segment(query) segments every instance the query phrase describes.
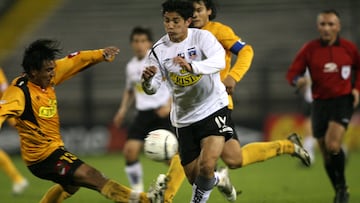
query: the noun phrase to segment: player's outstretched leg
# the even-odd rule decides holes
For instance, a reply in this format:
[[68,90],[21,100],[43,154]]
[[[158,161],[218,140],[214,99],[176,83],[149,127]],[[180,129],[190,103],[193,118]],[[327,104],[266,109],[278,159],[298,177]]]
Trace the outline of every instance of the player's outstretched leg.
[[294,156],[300,159],[305,166],[310,166],[310,157],[306,150],[302,146],[299,136],[293,132],[287,139],[282,140],[278,140],[270,142],[256,142],[245,145],[242,149],[242,162],[241,166],[243,167],[254,163],[264,161],[277,156],[284,154],[289,154]]
[[167,174],[167,183],[165,192],[164,197],[164,203],[170,203],[172,202],[174,197],[181,186],[185,178],[185,173],[181,164],[180,156],[177,153],[176,156],[175,154],[171,160],[171,161]]

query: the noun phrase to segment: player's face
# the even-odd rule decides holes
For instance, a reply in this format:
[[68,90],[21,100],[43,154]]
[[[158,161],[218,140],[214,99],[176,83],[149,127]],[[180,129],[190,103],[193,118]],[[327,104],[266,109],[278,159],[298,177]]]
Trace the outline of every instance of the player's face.
[[187,30],[191,22],[191,18],[190,18],[186,20],[181,17],[177,12],[165,12],[163,16],[163,21],[165,30],[169,37],[171,41],[176,42],[180,42],[184,40],[187,36]]
[[204,3],[205,2],[200,1],[199,3],[195,2],[193,3],[194,9],[194,13],[192,21],[192,27],[199,28],[201,28],[205,26],[209,21],[209,16],[211,15],[212,11],[211,9],[207,9]]
[[148,38],[146,34],[136,34],[134,35],[133,35],[131,43],[132,48],[136,57],[140,59],[144,58],[146,55],[148,50],[151,48],[152,44]]
[[42,88],[44,89],[49,86],[55,74],[54,69],[55,71],[55,61],[51,60],[46,60],[48,61],[44,61],[43,64],[42,68],[39,70],[35,70],[31,71],[31,74],[30,81],[38,85]]
[[331,44],[336,41],[337,36],[340,31],[341,28],[340,21],[336,15],[334,14],[320,14],[317,19],[317,27],[320,34],[321,39]]

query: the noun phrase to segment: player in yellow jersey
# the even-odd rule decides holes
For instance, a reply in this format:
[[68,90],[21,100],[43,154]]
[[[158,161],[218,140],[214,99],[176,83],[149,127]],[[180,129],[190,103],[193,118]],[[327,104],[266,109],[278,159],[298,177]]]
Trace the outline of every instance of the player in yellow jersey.
[[[2,169],[11,179],[13,183],[12,192],[16,195],[20,194],[26,189],[29,184],[26,178],[23,177],[23,176],[18,170],[13,163],[8,155],[4,150],[0,149],[0,169]],[[8,82],[2,68],[0,68],[0,97],[2,96],[3,92],[7,89],[8,85]],[[9,126],[10,125],[14,127],[15,123],[15,119],[8,119]]]
[[[214,35],[226,51],[225,61],[226,59],[226,67],[220,73],[221,79],[226,87],[229,97],[229,102],[228,109],[230,118],[233,106],[232,96],[234,92],[236,84],[241,80],[250,67],[254,55],[252,47],[241,40],[234,32],[232,28],[219,22],[214,22],[216,15],[216,6],[212,0],[187,0],[192,2],[195,10],[192,21],[192,27],[208,30]],[[243,167],[250,164],[260,162],[282,154],[289,154],[298,157],[306,166],[310,166],[310,159],[308,153],[303,148],[299,137],[295,134],[290,135],[287,139],[270,142],[265,142],[251,143],[241,148],[240,142],[235,132],[233,138],[226,142],[221,157],[225,164],[232,169]],[[167,176],[170,181],[166,183],[167,187],[164,198],[165,202],[167,203],[172,201],[184,178],[178,175],[181,170],[177,169],[180,165],[174,164],[174,166],[170,166]],[[220,192],[230,201],[235,201],[237,195],[231,182],[226,182],[225,185],[217,185]],[[224,176],[228,176],[228,172],[227,168],[219,168],[218,172]],[[231,65],[231,59],[233,55],[237,58],[232,67]],[[234,127],[233,122],[231,127]]]
[[57,183],[46,192],[40,202],[45,203],[61,202],[78,191],[80,187],[85,187],[97,191],[107,198],[117,202],[123,202],[136,201],[150,203],[146,193],[135,192],[113,180],[107,178],[100,172],[91,166],[85,163],[75,155],[65,149],[60,133],[60,127],[56,96],[55,91],[55,86],[65,81],[84,69],[103,61],[112,61],[117,53],[119,53],[119,49],[115,47],[107,47],[103,49],[83,51],[76,52],[60,59],[55,59],[61,50],[58,47],[59,43],[53,40],[41,39],[33,42],[25,49],[22,65],[24,70],[24,74],[14,79],[12,83],[3,94],[0,105],[0,125],[9,117],[16,119],[16,127],[20,137],[22,157],[30,171],[37,177]]

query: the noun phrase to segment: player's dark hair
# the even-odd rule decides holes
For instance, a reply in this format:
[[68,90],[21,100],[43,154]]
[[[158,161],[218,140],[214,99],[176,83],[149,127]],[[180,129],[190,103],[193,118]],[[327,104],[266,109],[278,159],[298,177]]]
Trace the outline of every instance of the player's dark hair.
[[337,16],[338,19],[340,19],[340,15],[339,12],[338,12],[334,9],[325,9],[327,10],[323,10],[319,13],[322,14],[335,14],[333,15]]
[[151,42],[153,42],[153,37],[152,32],[150,28],[146,28],[139,26],[135,27],[134,27],[130,35],[130,42],[132,42],[135,35],[146,35],[147,39]]
[[182,18],[186,20],[193,17],[194,9],[192,3],[188,1],[180,0],[168,0],[162,4],[162,15],[163,15],[167,12],[175,12],[179,14]]
[[195,3],[199,3],[203,2],[205,6],[208,10],[211,9],[212,11],[211,15],[209,16],[209,20],[212,20],[216,18],[217,12],[217,6],[215,2],[216,1],[210,0],[189,0],[190,2]]
[[40,70],[43,66],[44,61],[49,61],[54,60],[57,55],[61,52],[61,49],[57,48],[59,47],[59,42],[54,40],[46,39],[39,39],[30,44],[25,50],[22,63],[23,68],[25,72],[26,73],[30,73],[31,70]]

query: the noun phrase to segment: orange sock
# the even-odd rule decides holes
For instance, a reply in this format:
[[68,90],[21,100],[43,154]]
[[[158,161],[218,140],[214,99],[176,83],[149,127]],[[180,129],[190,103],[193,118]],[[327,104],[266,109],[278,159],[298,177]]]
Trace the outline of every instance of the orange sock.
[[170,166],[168,170],[167,176],[168,180],[167,184],[167,188],[165,191],[164,199],[165,203],[170,203],[172,202],[175,195],[179,189],[182,183],[185,178],[185,173],[181,164],[180,158],[178,154],[177,154],[172,158]]
[[70,197],[71,195],[65,191],[64,190],[61,185],[57,184],[53,186],[44,194],[44,195],[40,201],[40,203],[60,203],[64,200]]
[[279,141],[267,142],[258,142],[252,143],[245,145],[242,149],[242,156],[243,158],[242,163],[242,167],[254,163],[264,161],[282,154],[293,154],[294,152],[294,145],[291,141],[287,140],[277,140]]
[[141,203],[151,203],[149,199],[147,197],[146,193],[142,192],[138,192],[134,191],[127,187],[118,183],[113,180],[108,180],[101,190],[101,194],[108,198],[109,199],[114,201],[118,203],[127,203],[131,201],[138,201]]

